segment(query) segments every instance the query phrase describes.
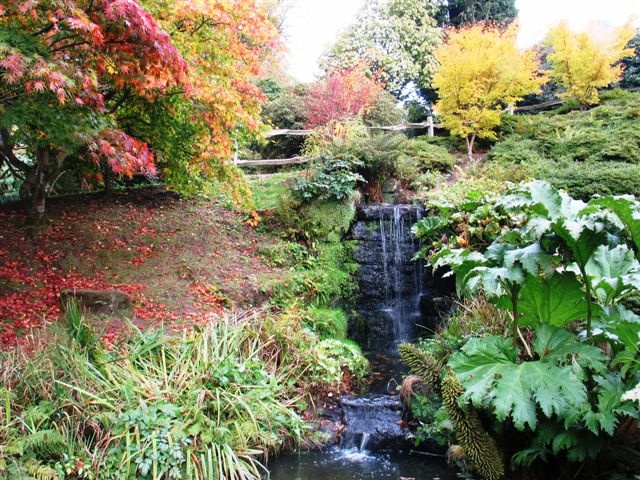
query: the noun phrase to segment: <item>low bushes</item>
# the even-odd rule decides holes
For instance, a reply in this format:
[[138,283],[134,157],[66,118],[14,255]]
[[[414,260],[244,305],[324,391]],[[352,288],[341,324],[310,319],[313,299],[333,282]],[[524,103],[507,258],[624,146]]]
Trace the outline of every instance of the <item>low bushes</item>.
[[351,368],[354,378],[361,378],[369,367],[358,349],[337,340],[322,341],[311,331],[304,329],[301,317],[294,312],[230,317],[207,325],[194,333],[170,336],[158,329],[136,333],[113,350],[105,349],[76,313],[71,311],[69,334],[56,333],[34,358],[14,353],[0,355],[0,372],[3,382],[0,392],[0,478],[77,479],[259,479],[262,472],[261,458],[288,445],[298,444],[305,439],[307,427],[298,414],[296,407],[304,407],[303,396],[311,388],[339,388],[343,374]]
[[408,140],[405,154],[399,159],[398,166],[398,176],[409,180],[413,179],[426,172],[434,171],[445,172],[451,170],[456,163],[457,160],[445,147],[432,144],[428,139],[424,137]]
[[488,154],[489,163],[500,164],[507,167],[517,165],[527,170],[528,176],[548,181],[556,187],[565,189],[575,197],[587,200],[593,195],[626,194],[639,195],[640,188],[640,95],[627,92],[613,91],[603,96],[605,104],[585,112],[572,111],[564,114],[559,111],[528,116],[519,116],[508,121],[503,128],[503,138],[495,144]]
[[621,162],[610,162],[540,161],[530,167],[530,176],[536,178],[547,181],[556,187],[563,189],[573,196],[587,201],[594,195],[614,195],[629,194],[640,198],[640,165]]

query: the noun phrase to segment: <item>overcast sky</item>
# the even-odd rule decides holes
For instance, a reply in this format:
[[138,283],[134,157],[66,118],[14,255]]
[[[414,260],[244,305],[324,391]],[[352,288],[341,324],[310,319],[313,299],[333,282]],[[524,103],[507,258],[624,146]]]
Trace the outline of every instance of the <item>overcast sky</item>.
[[[313,81],[318,71],[317,62],[320,55],[336,39],[339,32],[352,23],[364,0],[288,0],[290,5],[285,22],[285,41],[288,47],[288,72],[299,81],[308,82]],[[632,16],[636,17],[635,24],[640,27],[640,0],[515,0],[520,16],[520,30],[519,43],[524,47],[543,39],[548,28],[562,20],[567,20],[573,28],[583,29],[592,22],[604,22],[613,26],[621,25]]]

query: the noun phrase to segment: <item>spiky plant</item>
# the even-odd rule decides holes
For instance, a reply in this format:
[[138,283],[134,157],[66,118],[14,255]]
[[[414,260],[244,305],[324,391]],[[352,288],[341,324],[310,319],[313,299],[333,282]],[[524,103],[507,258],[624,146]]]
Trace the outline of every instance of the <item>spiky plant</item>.
[[471,406],[461,406],[458,401],[464,392],[464,387],[452,371],[448,371],[442,382],[442,394],[443,404],[452,423],[459,443],[463,450],[466,461],[484,480],[498,480],[504,477],[504,465],[499,451],[493,439],[482,426],[476,411]]
[[412,373],[418,376],[435,391],[440,391],[440,374],[443,367],[442,362],[436,359],[434,355],[413,344],[405,343],[399,345],[399,354],[406,365],[408,365]]

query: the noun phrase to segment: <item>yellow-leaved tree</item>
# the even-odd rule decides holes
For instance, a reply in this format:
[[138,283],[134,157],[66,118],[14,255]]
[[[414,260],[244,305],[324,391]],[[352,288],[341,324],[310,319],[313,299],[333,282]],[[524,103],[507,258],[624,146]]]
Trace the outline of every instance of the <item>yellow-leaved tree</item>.
[[503,30],[490,25],[476,24],[472,26],[449,30],[446,41],[435,53],[440,66],[433,79],[433,84],[438,91],[440,99],[436,105],[436,111],[442,118],[444,126],[454,134],[466,139],[468,156],[473,161],[473,148],[476,138],[496,139],[495,129],[500,125],[501,113],[505,106],[515,103],[527,94],[537,92],[546,81],[546,77],[538,71],[539,61],[536,52],[532,50],[520,50],[516,45],[517,26],[514,24]]
[[566,23],[562,22],[548,32],[545,42],[553,51],[548,56],[548,61],[552,68],[551,75],[556,82],[566,90],[558,96],[576,100],[582,110],[599,102],[598,89],[605,87],[619,80],[624,68],[617,62],[624,57],[632,56],[635,50],[626,47],[634,36],[636,32],[630,22],[614,31],[602,32],[598,35],[591,35],[586,32],[576,33],[570,30]]

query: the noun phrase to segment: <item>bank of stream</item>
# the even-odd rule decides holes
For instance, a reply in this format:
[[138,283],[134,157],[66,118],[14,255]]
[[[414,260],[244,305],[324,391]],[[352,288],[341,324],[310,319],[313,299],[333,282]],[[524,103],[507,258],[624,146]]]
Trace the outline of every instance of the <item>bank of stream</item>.
[[290,454],[272,460],[269,465],[271,480],[282,480],[439,479],[459,478],[448,465],[441,449],[414,450],[412,435],[405,422],[406,413],[397,390],[406,371],[397,354],[398,343],[410,341],[434,328],[446,302],[442,296],[435,294],[437,288],[421,262],[411,260],[420,246],[411,233],[411,227],[422,216],[422,208],[411,205],[370,205],[359,207],[351,235],[360,243],[355,255],[359,265],[359,295],[356,308],[357,314],[350,324],[350,336],[363,346],[371,363],[371,381],[365,394],[344,396],[339,400],[337,408],[328,415],[338,432],[339,443],[320,450]]

